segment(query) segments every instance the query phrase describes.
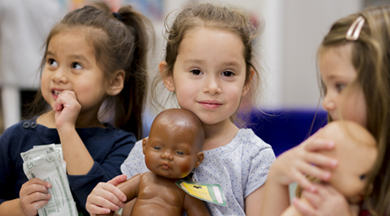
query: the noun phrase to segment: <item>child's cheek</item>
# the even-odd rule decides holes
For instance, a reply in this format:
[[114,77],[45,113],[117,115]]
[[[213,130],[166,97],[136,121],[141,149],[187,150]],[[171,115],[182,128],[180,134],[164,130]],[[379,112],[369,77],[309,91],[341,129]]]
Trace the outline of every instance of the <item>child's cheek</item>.
[[145,163],[148,168],[151,164],[150,163],[152,162],[149,156],[147,155],[149,154],[145,154]]
[[191,168],[190,163],[186,162],[182,162],[181,171],[182,175],[181,178],[183,178],[191,173],[192,170],[192,166]]

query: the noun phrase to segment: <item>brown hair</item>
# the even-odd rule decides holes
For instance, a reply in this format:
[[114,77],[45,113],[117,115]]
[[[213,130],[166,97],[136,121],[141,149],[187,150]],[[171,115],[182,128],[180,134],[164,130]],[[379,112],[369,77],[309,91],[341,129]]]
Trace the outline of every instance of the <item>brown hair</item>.
[[[130,6],[124,6],[120,8],[116,16],[93,6],[86,6],[82,8],[72,11],[65,16],[60,23],[53,27],[46,40],[45,45],[45,53],[42,59],[41,66],[41,70],[45,65],[45,61],[49,42],[55,35],[77,28],[83,29],[87,40],[91,43],[95,50],[96,60],[99,68],[104,72],[106,77],[111,77],[113,72],[123,69],[125,73],[124,85],[123,89],[119,94],[106,99],[103,113],[114,112],[114,124],[115,126],[135,134],[138,139],[142,137],[142,112],[143,112],[147,88],[147,70],[148,32],[148,28],[152,30],[150,21],[143,15],[135,10]],[[33,103],[32,115],[40,114],[35,108],[44,101],[40,92],[39,92]]]
[[[363,91],[366,100],[367,112],[367,128],[374,136],[378,144],[378,158],[369,179],[369,185],[373,187],[372,193],[367,196],[366,203],[372,215],[385,215],[389,214],[390,199],[390,168],[388,165],[390,158],[390,132],[390,113],[390,35],[390,5],[386,6],[376,6],[367,8],[360,12],[341,19],[335,22],[328,33],[323,40],[319,50],[319,53],[329,48],[352,44],[352,57],[351,61],[357,72],[357,76],[354,83],[360,85]],[[346,34],[351,25],[360,16],[364,17],[365,22],[357,40],[351,41],[346,39]],[[327,92],[323,86],[323,93]]]
[[[180,45],[185,35],[188,31],[197,27],[202,26],[217,28],[226,29],[239,36],[244,45],[244,52],[243,54],[246,65],[246,76],[245,85],[251,84],[249,95],[254,96],[253,92],[256,92],[256,90],[260,81],[259,73],[255,66],[254,59],[254,54],[253,47],[254,39],[258,34],[258,30],[264,26],[260,25],[259,29],[251,23],[247,12],[234,8],[229,8],[222,6],[207,3],[197,4],[195,3],[188,6],[179,13],[170,27],[169,28],[168,21],[169,14],[165,20],[166,40],[165,60],[167,64],[166,71],[164,76],[173,76],[173,69],[178,53]],[[160,103],[158,99],[161,99],[161,89],[157,88],[157,84],[161,82],[163,78],[158,74],[153,81],[152,98],[157,105],[165,104],[167,102]],[[253,83],[249,83],[251,80],[251,67],[255,72],[254,76],[252,79]]]

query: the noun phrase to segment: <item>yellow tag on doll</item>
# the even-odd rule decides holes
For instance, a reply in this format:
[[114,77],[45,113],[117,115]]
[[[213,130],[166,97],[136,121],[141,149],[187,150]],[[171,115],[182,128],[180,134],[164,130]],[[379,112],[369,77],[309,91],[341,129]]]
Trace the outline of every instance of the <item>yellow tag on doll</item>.
[[182,180],[178,180],[176,183],[177,187],[178,186],[187,193],[192,196],[199,199],[212,203],[224,206],[226,206],[226,202],[221,186],[218,184],[204,184],[196,182],[187,182]]

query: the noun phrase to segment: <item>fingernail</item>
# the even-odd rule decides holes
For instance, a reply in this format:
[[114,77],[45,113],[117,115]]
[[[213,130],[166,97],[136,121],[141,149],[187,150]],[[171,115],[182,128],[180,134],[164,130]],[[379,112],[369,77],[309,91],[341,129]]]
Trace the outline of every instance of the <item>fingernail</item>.
[[37,210],[41,207],[37,204],[34,204],[33,208],[36,210]]
[[331,173],[328,172],[323,175],[323,180],[329,180],[331,176]]
[[331,162],[331,166],[334,167],[336,167],[338,165],[338,161],[336,160],[332,160]]
[[311,186],[309,190],[310,191],[314,193],[317,191],[316,187],[315,186]]
[[327,146],[330,148],[334,147],[335,145],[336,144],[332,141],[330,141]]

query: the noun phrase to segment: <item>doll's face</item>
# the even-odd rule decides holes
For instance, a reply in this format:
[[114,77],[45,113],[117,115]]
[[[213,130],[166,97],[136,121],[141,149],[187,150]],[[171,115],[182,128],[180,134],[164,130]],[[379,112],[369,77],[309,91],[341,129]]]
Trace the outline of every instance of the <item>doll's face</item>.
[[143,140],[143,151],[145,155],[145,162],[148,169],[156,174],[167,178],[178,179],[186,176],[196,167],[200,164],[203,159],[203,154],[198,142],[203,142],[203,138],[201,141],[197,136],[196,130],[191,130],[187,127],[179,127],[173,123],[171,125],[157,124],[153,124],[151,130],[149,137]]
[[350,203],[355,204],[360,203],[364,196],[364,190],[367,183],[367,176],[371,169],[375,161],[376,151],[372,148],[364,148],[362,149],[351,149],[351,153],[341,153],[344,158],[339,161],[339,167],[335,169],[332,173],[332,177],[330,183],[348,199]]
[[355,123],[337,123],[333,122],[331,127],[325,129],[325,131],[319,136],[322,138],[327,139],[331,138],[336,144],[336,148],[332,151],[328,152],[322,152],[326,155],[338,159],[339,165],[332,172],[332,176],[329,183],[346,197],[350,203],[356,204],[361,202],[364,195],[364,190],[367,183],[367,176],[374,164],[377,156],[377,150],[375,140],[363,127]]

